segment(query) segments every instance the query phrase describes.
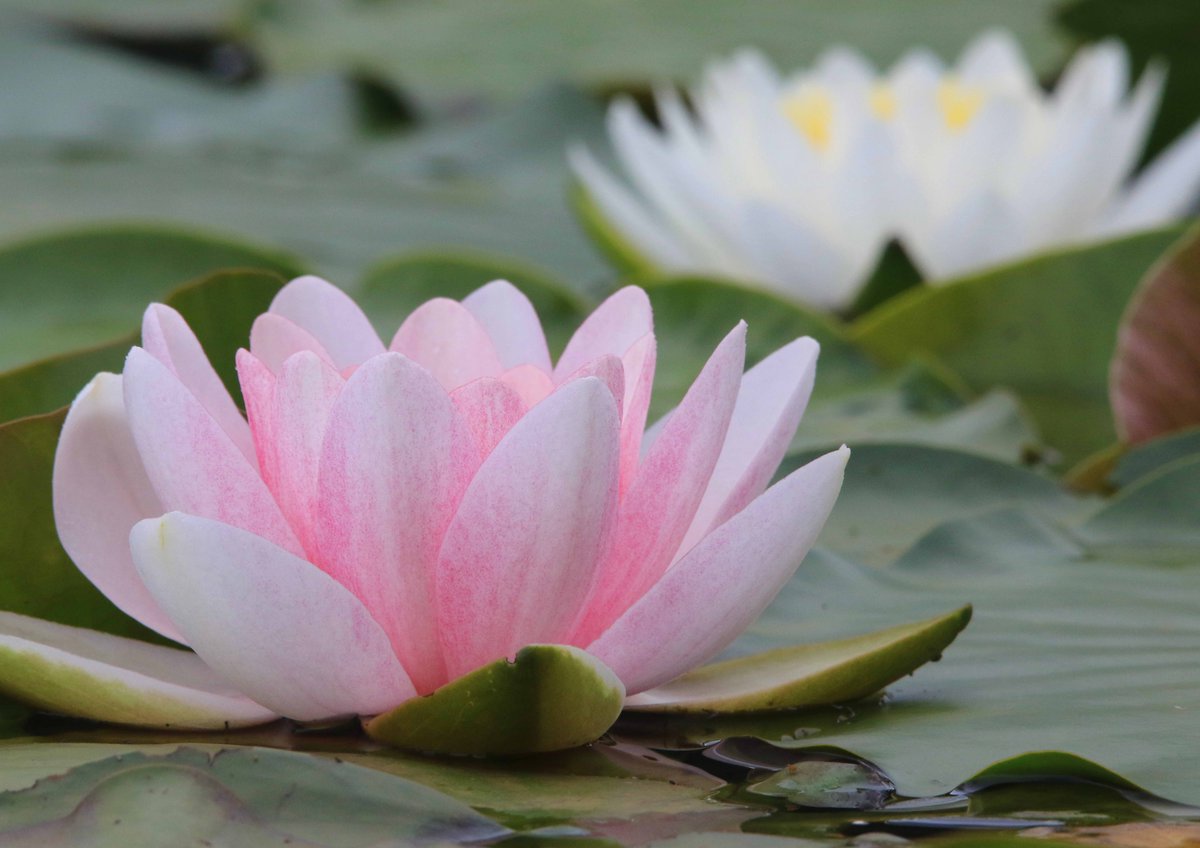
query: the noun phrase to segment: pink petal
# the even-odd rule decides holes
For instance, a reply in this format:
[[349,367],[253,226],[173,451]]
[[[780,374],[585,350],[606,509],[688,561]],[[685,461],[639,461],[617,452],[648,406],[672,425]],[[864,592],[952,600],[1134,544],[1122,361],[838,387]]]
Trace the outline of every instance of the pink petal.
[[0,611],[0,657],[9,676],[0,679],[0,691],[24,702],[55,713],[105,722],[170,729],[224,730],[267,723],[279,716],[234,690],[194,653]]
[[178,642],[182,637],[147,591],[134,567],[128,545],[129,530],[141,519],[160,515],[164,510],[146,474],[131,433],[124,407],[122,377],[101,372],[76,397],[64,423],[57,448],[53,474],[53,498],[56,526],[62,545],[81,572],[120,609],[148,627]]
[[527,408],[531,408],[541,401],[554,390],[554,383],[549,374],[535,366],[526,364],[517,366],[503,373],[500,378],[504,383],[514,389],[521,397]]
[[559,382],[588,362],[604,354],[623,356],[632,345],[653,329],[652,312],[649,300],[642,289],[630,286],[618,291],[601,304],[584,322],[569,341],[555,368],[554,377]]
[[705,538],[586,649],[616,671],[630,695],[663,684],[717,654],[753,622],[789,580],[819,534],[837,498],[849,450],[844,447],[798,469]]
[[726,439],[703,499],[676,555],[676,560],[689,550],[715,527],[723,523],[760,495],[766,488],[787,451],[812,392],[819,346],[813,339],[805,337],[798,339],[770,355],[744,375]]
[[610,558],[603,565],[599,584],[588,606],[588,615],[577,637],[581,645],[593,639],[653,585],[666,570],[697,510],[724,442],[741,379],[745,347],[745,325],[743,321],[722,341],[648,452],[620,507],[618,530]]
[[454,389],[480,377],[498,377],[503,370],[495,347],[485,328],[461,303],[444,298],[436,298],[421,305],[406,319],[393,338],[390,349],[403,354],[423,366],[433,374],[447,391]]
[[623,356],[625,394],[622,410],[622,453],[621,491],[623,496],[636,477],[646,419],[650,403],[656,364],[656,340],[653,333],[648,333],[632,345]]
[[319,565],[365,602],[390,637],[395,651],[422,694],[446,682],[434,612],[434,570],[442,538],[478,458],[474,440],[448,396],[428,371],[400,354],[390,353],[368,361],[352,375],[330,414],[318,479]]
[[510,369],[523,364],[530,364],[548,373],[551,369],[551,362],[543,330],[535,310],[528,298],[510,283],[504,280],[496,280],[480,288],[463,299],[462,305],[469,310],[486,330],[496,348],[503,368]]
[[328,282],[313,276],[305,276],[292,281],[277,294],[270,307],[270,312],[288,319],[312,335],[328,353],[339,370],[358,365],[383,352],[384,348],[376,332],[362,311],[349,296]]
[[199,342],[184,319],[175,309],[159,304],[152,304],[144,314],[142,329],[143,348],[166,366],[195,397],[249,460],[254,460],[253,442],[246,422],[233,399],[210,363]]
[[442,545],[437,577],[438,618],[448,674],[452,679],[498,658],[513,655],[527,643],[560,642],[568,636],[591,585],[596,566],[608,542],[615,515],[619,462],[619,421],[611,391],[595,378],[583,378],[559,389],[525,416],[497,446],[470,484]]
[[308,332],[290,320],[280,315],[268,312],[257,317],[251,329],[250,338],[250,352],[273,372],[278,372],[287,358],[301,351],[311,351],[332,365],[334,361],[322,344]]
[[139,522],[130,538],[135,563],[148,588],[186,637],[198,655],[214,670],[259,703],[287,717],[304,721],[383,712],[416,694],[383,631],[356,597],[319,569],[256,535],[215,521],[176,512]]
[[133,348],[127,358],[124,374],[124,400],[131,432],[149,478],[165,509],[183,511],[224,522],[258,534],[299,555],[302,549],[252,462],[246,458],[192,394],[166,367],[140,348]]
[[562,381],[562,385],[590,377],[598,378],[609,390],[617,407],[618,418],[621,414],[625,395],[625,378],[624,367],[620,358],[610,354],[606,354],[586,363]]
[[258,453],[261,474],[306,552],[316,555],[317,482],[319,461],[330,411],[345,382],[335,369],[313,352],[303,351],[293,355],[282,364],[277,378],[249,352],[241,351],[238,358],[239,370]]
[[480,462],[486,458],[505,435],[527,411],[526,405],[516,391],[501,381],[485,377],[466,384],[453,391],[450,396],[474,437]]

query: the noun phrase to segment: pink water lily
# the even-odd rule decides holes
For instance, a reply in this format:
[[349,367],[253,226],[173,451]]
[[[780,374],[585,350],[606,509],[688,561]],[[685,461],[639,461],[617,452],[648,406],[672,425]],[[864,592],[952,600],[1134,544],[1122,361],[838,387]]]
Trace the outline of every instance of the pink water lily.
[[721,342],[675,411],[645,428],[657,353],[646,293],[631,286],[612,295],[581,326],[554,364],[531,302],[506,281],[489,283],[460,302],[436,298],[414,310],[386,347],[352,299],[325,281],[307,276],[288,284],[256,323],[236,362],[247,415],[242,414],[179,313],[159,304],[146,310],[142,346],[131,349],[122,375],[100,374],[78,395],[64,424],[54,470],[54,508],[61,541],[79,569],[123,612],[191,652],[0,613],[0,649],[20,652],[48,681],[83,680],[106,691],[103,708],[50,687],[21,690],[34,703],[125,723],[203,728],[255,724],[281,716],[307,721],[384,712],[531,644],[562,644],[588,652],[632,695],[671,680],[721,651],[761,612],[796,569],[823,525],[839,492],[847,449],[824,455],[767,489],[796,429],[812,388],[818,345],[807,337],[792,341],[743,375],[746,327],[739,323]]

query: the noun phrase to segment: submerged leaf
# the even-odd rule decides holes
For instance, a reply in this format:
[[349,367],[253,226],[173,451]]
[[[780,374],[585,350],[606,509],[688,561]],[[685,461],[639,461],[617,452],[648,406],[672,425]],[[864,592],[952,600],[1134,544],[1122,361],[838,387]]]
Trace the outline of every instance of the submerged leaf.
[[689,713],[776,711],[851,702],[870,695],[939,656],[969,622],[972,608],[968,605],[949,614],[848,639],[778,649],[704,666],[661,686],[628,698],[627,708],[639,711]]
[[371,737],[402,748],[440,753],[507,755],[554,751],[592,742],[605,732],[619,716],[625,687],[601,661],[577,648],[560,645],[533,645],[520,650],[513,661],[501,659],[455,680],[426,696],[415,698],[365,723]]
[[1122,320],[1110,372],[1110,397],[1117,430],[1123,440],[1136,444],[1200,423],[1200,227],[1190,231],[1173,250],[1143,278]]

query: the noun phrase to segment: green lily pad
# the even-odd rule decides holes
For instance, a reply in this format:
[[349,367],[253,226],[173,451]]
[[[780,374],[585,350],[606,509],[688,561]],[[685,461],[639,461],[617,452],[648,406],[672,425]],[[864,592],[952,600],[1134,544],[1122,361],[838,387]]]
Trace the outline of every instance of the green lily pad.
[[[829,532],[776,600],[726,655],[735,657],[809,641],[837,638],[968,600],[975,606],[973,622],[942,661],[890,686],[884,700],[787,715],[697,719],[654,731],[697,741],[752,734],[795,749],[845,750],[877,765],[893,778],[901,794],[926,797],[943,793],[996,762],[1029,752],[1058,751],[1084,758],[1155,794],[1181,803],[1200,803],[1200,776],[1192,766],[1191,738],[1200,700],[1200,625],[1194,602],[1200,543],[1195,517],[1200,508],[1200,465],[1184,462],[1162,469],[1108,504],[1095,498],[987,502],[975,493],[987,486],[974,474],[964,474],[957,454],[912,447],[878,447],[873,466],[920,464],[930,496],[908,498],[900,486],[892,496],[864,497],[871,481],[851,476],[867,447],[856,453]],[[859,565],[840,554],[890,548],[897,526],[893,511],[903,504],[915,512],[900,525],[930,527],[920,539],[900,539],[896,557],[872,566]],[[997,472],[1025,476],[1031,490],[1042,490],[1047,481],[1034,473],[993,462]],[[1015,479],[1009,490],[1016,495],[1023,486]]]
[[1151,440],[1126,451],[1116,460],[1108,479],[1115,488],[1123,488],[1167,465],[1181,459],[1200,454],[1200,427],[1196,427]]
[[902,49],[924,44],[949,57],[958,53],[969,38],[986,27],[1005,26],[1015,31],[1040,70],[1053,70],[1062,56],[1062,45],[1048,26],[1048,1],[997,5],[978,1],[864,0],[850,9],[834,0],[797,4],[779,0],[764,0],[736,11],[715,0],[673,0],[625,9],[617,15],[604,0],[578,0],[570,4],[533,0],[483,6],[462,0],[348,5],[296,0],[283,13],[260,16],[251,34],[272,67],[293,70],[364,65],[426,95],[472,92],[513,95],[549,80],[567,79],[599,86],[692,78],[707,59],[753,44],[783,63],[785,72],[810,61],[831,44],[849,43],[878,60],[892,61]]
[[407,315],[424,302],[435,297],[461,299],[488,282],[499,279],[508,280],[523,292],[533,304],[543,325],[552,353],[560,352],[571,335],[590,311],[589,306],[575,291],[538,270],[515,262],[480,256],[426,253],[406,255],[383,261],[369,269],[359,287],[358,300],[383,336],[389,339]]
[[[180,312],[195,333],[217,371],[235,398],[241,397],[234,362],[236,349],[247,345],[251,326],[255,317],[266,310],[275,294],[284,283],[284,278],[268,271],[218,271],[178,288],[161,301]],[[5,372],[0,372],[0,421],[49,412],[69,403],[96,373],[103,371],[120,372],[130,347],[139,343],[138,333],[132,333],[101,346],[62,354]]]
[[109,341],[136,328],[144,307],[184,282],[225,268],[257,268],[293,277],[300,272],[300,264],[282,253],[212,236],[158,227],[95,227],[41,236],[0,248],[0,274],[7,281],[0,294],[0,367],[9,367],[80,347]]
[[292,845],[349,848],[402,839],[407,846],[455,843],[501,838],[510,832],[460,802],[417,783],[358,766],[294,752],[249,748],[206,752],[185,748],[163,755],[128,753],[88,763],[26,789],[0,794],[0,837],[6,845],[161,845],[166,834],[172,844],[215,844],[235,846]]
[[942,616],[847,639],[786,647],[704,666],[652,690],[628,698],[626,707],[635,711],[695,714],[787,710],[854,702],[875,693],[928,662],[937,660],[970,620],[972,609],[968,606]]
[[4,483],[0,489],[0,609],[125,636],[160,641],[158,637],[114,607],[77,569],[59,544],[52,509],[51,482],[54,454],[66,410],[20,419],[0,426],[0,468],[4,468]]
[[533,645],[520,650],[513,661],[501,659],[449,683],[429,695],[410,700],[391,711],[365,722],[366,731],[375,739],[407,749],[452,754],[516,755],[559,750],[594,741],[613,724],[620,712],[625,693],[623,685],[603,663],[580,649],[561,645]]
[[883,363],[902,364],[917,353],[936,357],[979,392],[999,385],[1017,391],[1048,444],[1060,451],[1066,466],[1112,443],[1116,437],[1108,410],[1108,371],[1120,318],[1139,279],[1182,232],[1178,227],[1151,231],[1091,246],[1054,252],[939,286],[914,289],[891,300],[855,322],[850,337]]
[[1195,332],[1200,323],[1200,228],[1193,228],[1143,277],[1122,318],[1110,370],[1109,392],[1117,431],[1124,442],[1136,444],[1192,426],[1200,425],[1200,336]]
[[894,789],[890,782],[876,770],[859,762],[814,759],[793,763],[762,780],[749,784],[744,790],[750,794],[781,799],[804,807],[850,809],[877,809],[889,800]]

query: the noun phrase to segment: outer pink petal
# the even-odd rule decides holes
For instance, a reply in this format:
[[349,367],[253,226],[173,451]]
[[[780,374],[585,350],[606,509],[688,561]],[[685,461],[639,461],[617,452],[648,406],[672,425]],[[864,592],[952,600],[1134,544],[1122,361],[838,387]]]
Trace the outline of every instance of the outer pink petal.
[[159,304],[152,304],[143,315],[142,338],[144,349],[169,368],[190,391],[249,460],[254,460],[254,447],[249,429],[236,404],[209,361],[198,340],[184,319],[175,309]]
[[466,384],[453,391],[450,397],[466,422],[475,440],[480,463],[486,458],[505,435],[527,411],[526,405],[517,391],[499,380],[485,377]]
[[792,575],[822,529],[839,493],[849,450],[843,447],[798,469],[709,535],[679,562],[587,649],[616,671],[631,695],[666,682],[717,654],[757,618]]
[[535,310],[529,299],[508,281],[496,280],[480,288],[463,299],[462,303],[482,324],[496,347],[502,366],[507,369],[529,363],[547,373],[551,370],[551,362],[543,330]]
[[437,571],[437,604],[448,675],[453,678],[506,655],[510,657],[526,644],[563,641],[569,634],[592,583],[595,567],[605,550],[615,518],[619,463],[619,420],[611,391],[596,378],[582,378],[559,389],[525,416],[499,444],[473,479],[445,536]]
[[280,315],[268,312],[257,317],[251,329],[250,338],[250,352],[273,372],[278,372],[287,358],[301,351],[311,351],[330,364],[334,364],[333,359],[323,346],[314,336],[292,321]]
[[588,362],[604,354],[623,356],[632,345],[653,329],[652,312],[649,300],[642,289],[630,286],[618,291],[601,304],[584,322],[569,341],[555,368],[554,377],[558,383]]
[[622,415],[622,455],[621,490],[623,495],[636,477],[647,413],[649,408],[656,365],[656,340],[653,333],[648,333],[632,345],[623,356],[625,393]]
[[138,523],[130,538],[135,562],[146,585],[205,662],[251,698],[285,716],[299,720],[316,720],[355,714],[375,714],[395,706],[416,694],[406,673],[392,651],[386,635],[359,600],[320,569],[257,536],[218,522],[176,512]]
[[740,323],[718,347],[677,409],[673,413],[641,464],[638,474],[621,502],[618,528],[612,554],[605,563],[578,637],[582,644],[597,636],[655,583],[668,567],[700,503],[723,444],[741,380],[745,348],[745,323]]
[[124,400],[133,437],[148,477],[165,509],[184,511],[237,526],[259,535],[299,555],[302,549],[257,470],[182,383],[167,368],[140,348],[133,348],[127,358],[124,374]]
[[390,349],[403,354],[423,366],[433,374],[447,391],[454,389],[480,377],[498,377],[503,370],[496,348],[483,325],[460,303],[444,298],[437,298],[424,303],[408,316],[391,342]]
[[270,307],[270,312],[285,317],[306,331],[320,343],[332,358],[336,367],[341,370],[360,364],[384,351],[383,345],[366,316],[350,297],[332,284],[313,276],[305,276],[292,281],[277,294]]
[[723,523],[760,495],[766,488],[787,451],[806,407],[813,388],[819,344],[806,336],[773,353],[745,374],[723,448],[700,506],[676,556],[681,557],[714,528]]
[[131,527],[144,518],[160,515],[164,510],[145,472],[130,430],[124,407],[122,377],[101,372],[87,385],[74,401],[63,426],[56,453],[53,477],[53,496],[55,519],[60,541],[80,571],[120,609],[152,629],[180,642],[184,640],[150,595],[134,568],[127,541]]
[[505,372],[500,378],[503,382],[513,388],[521,397],[527,408],[531,408],[542,400],[554,390],[555,385],[548,373],[532,365],[520,365]]
[[397,653],[421,694],[446,682],[437,633],[434,606],[434,570],[441,539],[479,457],[472,438],[449,397],[428,371],[400,354],[390,353],[367,362],[351,376],[331,412],[321,459],[318,486],[319,565],[364,601],[388,634]]
[[288,358],[282,365],[276,378],[250,353],[241,350],[238,358],[239,370],[257,447],[261,473],[305,551],[315,556],[318,467],[330,410],[345,384],[340,374],[313,352],[303,351]]

